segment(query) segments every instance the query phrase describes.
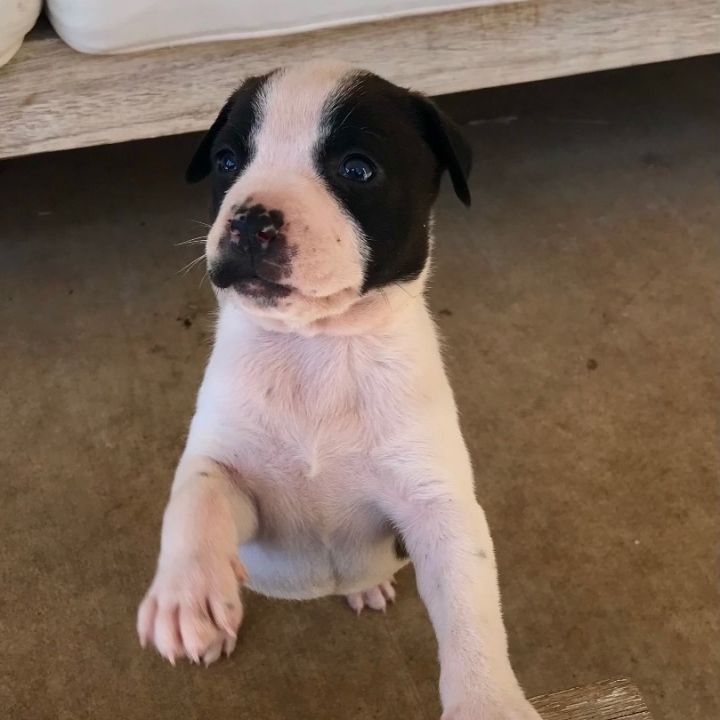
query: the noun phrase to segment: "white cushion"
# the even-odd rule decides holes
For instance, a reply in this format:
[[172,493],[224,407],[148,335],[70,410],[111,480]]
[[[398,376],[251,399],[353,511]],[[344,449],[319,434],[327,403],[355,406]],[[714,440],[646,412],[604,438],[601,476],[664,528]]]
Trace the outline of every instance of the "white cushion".
[[42,0],[0,0],[0,67],[8,62],[20,47],[25,36],[35,23],[41,10]]
[[92,53],[110,53],[135,51],[171,45],[287,34],[321,28],[406,15],[413,15],[507,2],[512,0],[47,0],[47,12],[55,29],[65,42],[80,51]]

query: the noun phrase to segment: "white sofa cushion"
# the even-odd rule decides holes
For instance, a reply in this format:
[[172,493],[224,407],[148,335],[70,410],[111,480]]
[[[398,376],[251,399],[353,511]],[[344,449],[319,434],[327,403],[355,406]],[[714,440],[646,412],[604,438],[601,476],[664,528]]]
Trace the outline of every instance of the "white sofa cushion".
[[42,5],[42,0],[0,0],[0,67],[8,62],[21,46],[24,37],[34,25],[40,13]]
[[485,5],[500,4],[511,0],[209,0],[47,0],[47,12],[54,27],[63,40],[79,51],[93,53],[114,53],[136,51],[172,45],[288,34],[321,28],[408,15],[422,14]]

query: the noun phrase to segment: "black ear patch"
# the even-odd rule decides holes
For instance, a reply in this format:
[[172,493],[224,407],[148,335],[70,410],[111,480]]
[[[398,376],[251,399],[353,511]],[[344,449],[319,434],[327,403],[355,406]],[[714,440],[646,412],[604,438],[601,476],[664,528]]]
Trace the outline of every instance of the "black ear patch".
[[234,93],[227,101],[209,129],[202,139],[185,172],[185,178],[188,183],[194,183],[198,182],[206,177],[210,174],[212,167],[211,151],[213,143],[218,133],[226,124],[234,102]]
[[413,94],[417,109],[421,119],[424,138],[434,154],[442,171],[447,170],[450,176],[454,190],[458,198],[468,207],[471,203],[471,197],[467,182],[472,164],[472,151],[470,146],[463,136],[457,124],[444,113],[430,99],[418,94]]

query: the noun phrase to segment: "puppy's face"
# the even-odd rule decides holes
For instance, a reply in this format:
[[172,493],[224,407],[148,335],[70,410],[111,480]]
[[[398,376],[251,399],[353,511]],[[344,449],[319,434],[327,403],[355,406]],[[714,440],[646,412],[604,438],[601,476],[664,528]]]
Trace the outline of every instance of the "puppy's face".
[[448,170],[460,200],[470,203],[466,180],[470,164],[470,152],[455,126],[430,101],[370,74],[335,65],[308,63],[246,80],[227,102],[196,152],[186,174],[191,182],[212,175],[214,221],[206,241],[209,275],[222,302],[236,303],[248,312],[299,326],[344,313],[356,303],[381,292],[388,285],[408,283],[420,277],[428,261],[430,214],[443,170]]

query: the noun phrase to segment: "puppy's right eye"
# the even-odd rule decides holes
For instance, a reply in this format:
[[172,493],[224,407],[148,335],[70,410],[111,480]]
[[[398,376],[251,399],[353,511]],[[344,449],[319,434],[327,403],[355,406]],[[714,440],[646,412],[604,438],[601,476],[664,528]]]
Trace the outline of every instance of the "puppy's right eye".
[[353,154],[346,157],[342,162],[339,169],[339,173],[345,178],[358,183],[367,183],[375,176],[375,169],[371,161],[365,156],[358,154]]
[[238,169],[238,160],[234,153],[228,149],[224,149],[217,154],[215,161],[218,172],[224,175],[234,175]]

